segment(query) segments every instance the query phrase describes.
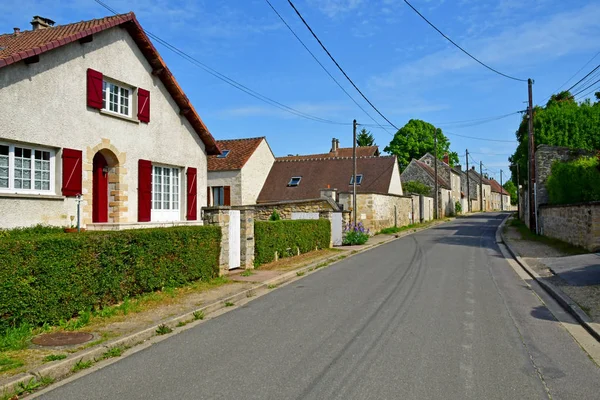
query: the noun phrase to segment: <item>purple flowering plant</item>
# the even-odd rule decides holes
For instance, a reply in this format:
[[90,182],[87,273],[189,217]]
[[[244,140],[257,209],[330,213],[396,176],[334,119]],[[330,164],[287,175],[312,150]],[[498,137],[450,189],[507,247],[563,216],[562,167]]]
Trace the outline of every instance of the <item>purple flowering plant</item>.
[[367,242],[369,238],[370,230],[365,228],[361,221],[357,224],[349,223],[344,226],[343,237],[342,245],[361,245]]

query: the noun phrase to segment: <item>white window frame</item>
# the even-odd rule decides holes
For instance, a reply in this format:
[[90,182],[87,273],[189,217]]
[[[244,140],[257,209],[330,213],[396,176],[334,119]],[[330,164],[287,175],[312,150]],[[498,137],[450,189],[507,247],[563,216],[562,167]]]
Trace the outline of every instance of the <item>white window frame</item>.
[[[290,187],[295,187],[299,186],[299,185],[301,181],[302,177],[299,177],[295,176],[297,177],[292,177],[289,182],[287,186]],[[297,182],[293,182],[296,180],[297,180]]]
[[[214,186],[212,187],[211,188],[211,205],[214,206],[220,206],[224,205],[224,186]],[[215,190],[218,191],[219,195],[215,197]],[[218,199],[220,202],[215,201]]]
[[226,158],[230,152],[230,150],[223,150],[222,153],[223,154],[217,155],[216,159],[217,158]]
[[[8,164],[8,188],[4,188],[0,187],[0,193],[30,194],[47,195],[52,195],[56,194],[55,189],[55,181],[56,177],[55,164],[55,150],[48,148],[25,144],[20,144],[4,142],[0,142],[0,145],[9,147]],[[15,188],[15,147],[24,149],[31,150],[31,170],[30,180],[31,184],[31,189]],[[49,190],[35,189],[35,174],[36,170],[35,163],[35,151],[49,152]]]
[[[356,185],[358,186],[361,185],[363,178],[363,174],[357,174],[357,181]],[[349,185],[353,185],[354,181],[354,175],[352,175],[351,178]]]
[[[158,164],[152,164],[152,190],[151,213],[151,222],[168,222],[181,220],[182,198],[181,194],[182,190],[182,168],[173,166]],[[167,193],[163,190],[165,185],[165,171],[169,171],[169,192]],[[157,176],[157,171],[160,171],[160,184],[161,190],[157,192],[157,181],[155,180]],[[168,201],[165,201],[165,194],[168,194]],[[157,193],[160,193],[159,199],[157,201]],[[175,187],[175,180],[178,185]],[[169,208],[164,207],[168,204]]]
[[[134,106],[133,101],[133,93],[135,92],[135,88],[131,86],[118,82],[108,79],[104,78],[103,83],[102,92],[103,104],[102,111],[113,114],[130,118],[132,118],[132,114]],[[109,93],[108,89],[111,85],[117,88],[117,107],[118,111],[114,111],[110,109],[109,102],[109,98],[107,98],[108,93]],[[122,90],[128,90],[127,103],[127,113],[120,112],[123,105],[123,97],[121,93]]]

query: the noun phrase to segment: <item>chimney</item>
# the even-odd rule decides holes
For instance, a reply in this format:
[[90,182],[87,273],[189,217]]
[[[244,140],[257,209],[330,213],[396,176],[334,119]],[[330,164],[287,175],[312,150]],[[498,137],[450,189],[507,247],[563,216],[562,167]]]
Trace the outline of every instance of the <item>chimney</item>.
[[34,16],[32,21],[31,22],[34,32],[35,30],[44,29],[54,26],[55,22],[53,20],[39,16]]
[[16,27],[12,28],[14,29],[14,36],[18,36],[21,32],[20,33],[20,28]]
[[474,172],[475,170],[475,166],[472,166],[471,170],[472,169]]
[[460,165],[458,165],[454,167],[456,168],[456,169],[460,171],[462,171],[462,166]]
[[339,139],[336,139],[336,150],[339,149],[340,145],[340,143]]
[[334,201],[335,202],[337,202],[337,189],[331,189],[329,186],[331,185],[326,185],[329,187],[326,189],[320,189],[320,197],[323,198],[328,198]]
[[332,146],[330,152],[334,153],[337,152],[339,143],[339,140],[335,138],[332,138]]
[[449,155],[448,153],[444,153],[443,159],[444,163],[447,163],[445,164],[449,165]]

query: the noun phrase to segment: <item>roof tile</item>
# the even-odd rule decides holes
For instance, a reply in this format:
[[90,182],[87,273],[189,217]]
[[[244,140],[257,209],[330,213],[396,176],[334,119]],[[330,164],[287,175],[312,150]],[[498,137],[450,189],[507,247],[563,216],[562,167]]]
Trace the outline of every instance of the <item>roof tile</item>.
[[[342,158],[353,157],[353,148],[338,148],[337,152],[332,152],[319,154],[278,157],[277,160],[284,161],[316,159],[327,158]],[[379,155],[378,146],[357,146],[357,157],[370,157],[374,156]]]
[[215,156],[208,156],[208,171],[238,170],[242,168],[265,137],[258,137],[256,138],[250,138],[226,140],[220,140],[216,142],[221,151],[230,150],[226,157],[222,158]]

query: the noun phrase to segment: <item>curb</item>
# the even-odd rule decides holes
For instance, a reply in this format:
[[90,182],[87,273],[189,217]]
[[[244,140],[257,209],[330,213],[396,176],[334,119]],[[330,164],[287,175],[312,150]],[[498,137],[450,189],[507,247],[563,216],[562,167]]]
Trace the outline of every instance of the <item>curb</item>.
[[496,231],[496,239],[497,243],[503,243],[516,261],[538,284],[583,326],[596,340],[600,342],[600,330],[591,324],[596,325],[584,311],[568,296],[552,283],[546,281],[522,259],[505,238],[502,229],[511,214],[505,218]]
[[[295,270],[288,272],[228,297],[178,316],[169,319],[141,331],[130,334],[96,346],[71,355],[65,359],[38,366],[27,372],[17,375],[10,381],[0,384],[0,395],[12,393],[22,384],[26,384],[33,379],[38,382],[44,377],[52,378],[56,381],[63,379],[73,374],[72,369],[80,361],[88,361],[97,362],[102,360],[105,353],[111,349],[118,347],[128,349],[147,341],[159,338],[163,340],[184,331],[175,327],[181,322],[202,322],[201,320],[195,321],[194,313],[202,312],[206,315],[228,308],[225,303],[237,303],[255,295],[259,291],[267,292],[274,288],[309,275],[321,269],[316,266],[325,263],[327,267],[395,240],[453,221],[441,221],[424,227],[411,229],[397,234],[384,241],[360,249],[350,250],[348,254],[339,254],[317,261]],[[166,325],[173,329],[173,332],[162,336],[157,336],[156,331],[160,325]]]

